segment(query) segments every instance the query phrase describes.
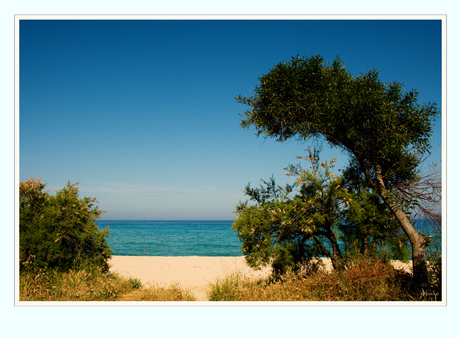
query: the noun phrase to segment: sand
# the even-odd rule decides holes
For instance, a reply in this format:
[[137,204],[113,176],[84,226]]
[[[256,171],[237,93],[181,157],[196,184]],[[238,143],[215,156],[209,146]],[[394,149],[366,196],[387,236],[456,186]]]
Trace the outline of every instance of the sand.
[[[113,256],[109,263],[111,272],[118,272],[121,276],[138,278],[145,287],[154,284],[166,285],[176,282],[186,289],[190,289],[199,301],[206,301],[209,283],[214,283],[218,278],[222,278],[233,272],[238,271],[255,278],[266,277],[271,273],[269,267],[260,271],[256,271],[248,267],[243,256],[239,257],[201,257],[197,256],[179,257],[135,256]],[[397,268],[403,268],[410,271],[410,265],[397,261],[393,261],[393,265]],[[326,270],[331,270],[332,266],[329,259],[322,258]]]
[[209,283],[214,283],[218,278],[222,278],[231,273],[236,271],[240,271],[246,274],[254,276],[255,278],[268,276],[270,270],[255,271],[248,267],[243,257],[200,257],[196,256],[184,257],[160,257],[156,256],[152,257],[140,256],[113,256],[109,263],[111,272],[118,272],[121,276],[138,278],[144,286],[148,286],[152,284],[168,285],[173,282],[177,282],[183,287],[192,291],[198,300],[205,301]]

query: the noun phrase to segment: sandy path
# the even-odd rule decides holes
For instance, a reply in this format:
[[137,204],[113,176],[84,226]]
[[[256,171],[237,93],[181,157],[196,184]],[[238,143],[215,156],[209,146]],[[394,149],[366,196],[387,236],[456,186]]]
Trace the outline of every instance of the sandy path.
[[111,267],[109,271],[118,272],[121,276],[138,278],[145,286],[156,283],[169,285],[173,282],[178,282],[183,288],[190,288],[198,300],[205,301],[209,283],[215,282],[217,278],[221,278],[235,271],[241,271],[244,273],[254,275],[254,277],[267,276],[268,274],[267,270],[262,272],[253,270],[248,267],[245,262],[244,257],[200,257],[196,256],[186,257],[175,257],[117,256],[113,256],[109,263]]

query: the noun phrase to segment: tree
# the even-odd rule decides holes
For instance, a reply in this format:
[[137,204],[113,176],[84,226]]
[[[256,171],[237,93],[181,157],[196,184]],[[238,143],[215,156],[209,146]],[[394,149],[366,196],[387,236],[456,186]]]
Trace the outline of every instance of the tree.
[[[248,205],[248,201],[237,206],[236,214],[237,220],[232,224],[243,244],[243,252],[246,256],[246,260],[249,266],[256,267],[270,263],[276,275],[282,274],[288,269],[297,269],[309,262],[312,257],[325,256],[330,258],[335,269],[340,268],[343,257],[343,252],[340,247],[337,232],[341,222],[341,210],[345,204],[344,199],[346,191],[341,186],[342,178],[334,175],[331,171],[335,158],[328,163],[319,161],[318,153],[309,151],[308,157],[302,159],[310,161],[312,165],[305,170],[300,166],[290,166],[286,175],[297,177],[294,185],[288,185],[284,188],[276,186],[274,178],[264,182],[259,188],[251,188],[249,183],[245,190],[251,201],[255,201],[256,205]],[[295,197],[289,194],[294,191],[294,187],[299,188]]]
[[39,178],[31,178],[19,184],[20,212],[19,228],[20,262],[20,271],[56,268],[64,271],[70,269],[77,269],[90,265],[97,265],[104,271],[108,271],[108,260],[111,256],[111,251],[107,244],[106,239],[109,229],[99,231],[95,221],[102,212],[95,207],[96,199],[87,197],[80,199],[78,195],[77,183],[73,184],[68,183],[66,187],[60,190],[53,196],[44,191],[45,184],[41,182]]
[[417,179],[421,155],[428,151],[430,146],[429,141],[434,120],[439,114],[435,104],[417,104],[418,93],[414,90],[404,93],[402,84],[396,81],[385,84],[379,80],[379,73],[375,68],[355,78],[346,69],[341,59],[337,58],[331,63],[326,63],[320,55],[311,57],[294,57],[288,62],[281,62],[260,78],[260,84],[255,89],[255,95],[248,97],[237,96],[237,101],[247,105],[251,108],[243,113],[242,127],[247,128],[254,125],[258,134],[276,138],[280,143],[294,136],[304,141],[311,138],[322,138],[332,146],[338,147],[348,154],[357,163],[365,178],[367,186],[379,195],[395,216],[411,244],[415,284],[424,284],[428,281],[425,248],[427,244],[425,237],[418,233],[410,221],[410,207],[402,194],[397,191]]

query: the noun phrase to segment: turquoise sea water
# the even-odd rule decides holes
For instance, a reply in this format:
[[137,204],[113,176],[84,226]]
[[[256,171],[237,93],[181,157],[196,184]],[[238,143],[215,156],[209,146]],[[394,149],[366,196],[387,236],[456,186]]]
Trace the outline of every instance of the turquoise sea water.
[[[241,248],[242,244],[233,229],[231,220],[219,221],[121,221],[99,220],[97,222],[99,229],[110,228],[108,240],[113,255],[120,256],[242,256]],[[421,232],[432,236],[433,245],[429,250],[435,247],[441,248],[441,237],[435,231],[430,231],[425,222],[418,220],[417,227]]]
[[231,227],[233,221],[120,221],[98,220],[97,223],[100,229],[110,228],[109,232],[108,243],[112,250],[112,254],[118,256],[242,256],[241,249],[241,243],[237,236],[237,234]]

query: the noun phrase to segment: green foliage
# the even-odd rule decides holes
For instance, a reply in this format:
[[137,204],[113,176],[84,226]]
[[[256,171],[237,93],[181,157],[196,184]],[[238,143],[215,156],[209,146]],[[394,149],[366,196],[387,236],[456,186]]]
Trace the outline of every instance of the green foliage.
[[[332,258],[334,266],[342,256],[336,233],[341,222],[340,215],[345,191],[341,186],[342,178],[334,175],[331,171],[333,160],[329,163],[319,162],[318,153],[309,151],[308,157],[303,159],[311,161],[312,166],[304,170],[299,166],[289,166],[287,175],[298,177],[293,185],[287,185],[285,189],[276,186],[273,178],[268,182],[263,181],[265,185],[255,189],[246,186],[246,193],[257,205],[249,205],[247,201],[237,206],[236,214],[237,220],[232,224],[243,244],[242,250],[248,265],[255,268],[270,264],[275,274],[279,275],[290,269],[297,270],[303,266],[312,256],[325,255]],[[296,185],[299,190],[295,196],[289,196]]]
[[142,288],[142,284],[140,280],[136,278],[129,277],[128,280],[131,284],[133,289],[138,289]]
[[344,198],[348,206],[344,211],[344,219],[340,227],[342,234],[342,239],[345,243],[347,252],[351,254],[357,253],[378,258],[388,262],[392,259],[405,261],[409,260],[410,253],[408,249],[408,240],[391,211],[376,192],[370,189],[366,186],[364,177],[357,167],[351,163],[343,174],[343,184],[349,197]]
[[[362,179],[347,171],[340,177],[332,173],[334,159],[327,163],[319,160],[319,152],[308,149],[308,157],[298,157],[311,163],[305,170],[299,165],[289,166],[286,175],[296,178],[295,183],[284,188],[277,187],[273,178],[264,182],[259,188],[246,187],[245,192],[256,205],[249,205],[249,201],[238,204],[236,212],[236,220],[233,226],[243,244],[242,249],[249,266],[256,268],[270,264],[275,275],[281,275],[289,270],[296,271],[303,268],[314,257],[324,256],[331,258],[334,269],[342,269],[349,257],[359,254],[377,258],[387,261],[391,259],[408,260],[407,240],[391,212],[378,196],[363,184]],[[339,246],[339,241],[345,244]]]
[[64,271],[71,269],[81,269],[90,266],[98,266],[104,271],[108,270],[108,260],[111,256],[111,251],[107,244],[106,239],[109,229],[99,231],[95,222],[102,212],[95,207],[96,199],[87,197],[79,199],[77,184],[69,184],[52,196],[43,190],[46,185],[41,182],[39,178],[31,179],[20,183],[20,220],[19,224],[20,246],[20,272],[53,269]]

